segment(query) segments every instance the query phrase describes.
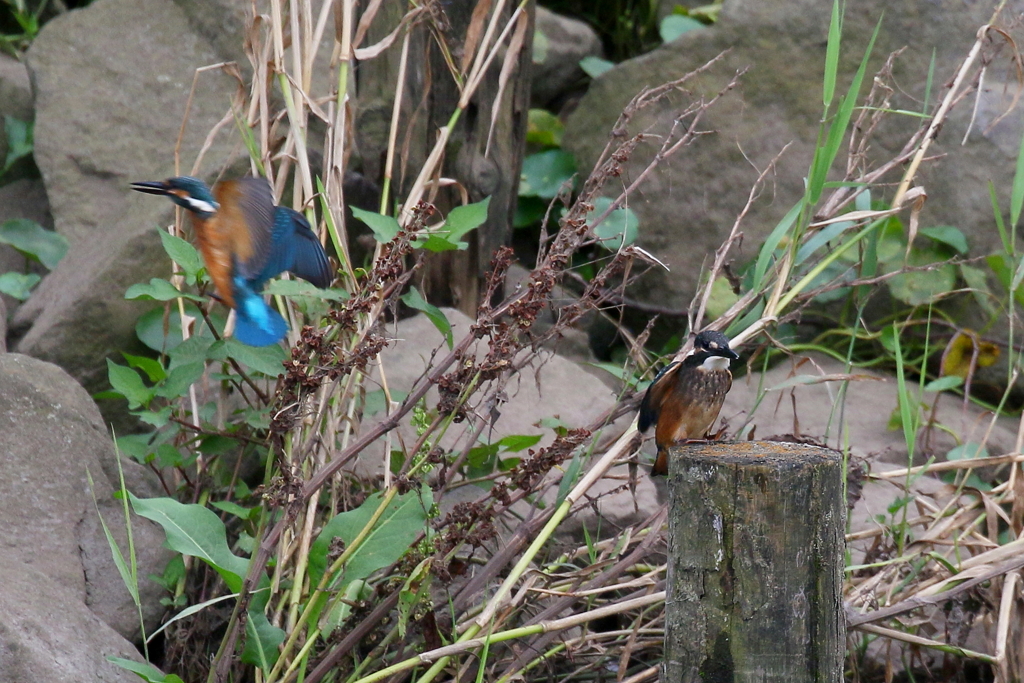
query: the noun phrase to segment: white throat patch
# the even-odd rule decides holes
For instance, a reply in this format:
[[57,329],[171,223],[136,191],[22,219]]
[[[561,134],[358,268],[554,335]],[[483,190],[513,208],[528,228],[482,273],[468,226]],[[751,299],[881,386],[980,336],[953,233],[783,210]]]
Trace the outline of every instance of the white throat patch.
[[708,371],[720,371],[729,369],[730,363],[730,359],[722,356],[710,356],[702,363],[701,368]]
[[212,203],[190,197],[185,197],[184,199],[188,204],[190,209],[197,212],[211,214],[215,213],[218,207],[217,203]]

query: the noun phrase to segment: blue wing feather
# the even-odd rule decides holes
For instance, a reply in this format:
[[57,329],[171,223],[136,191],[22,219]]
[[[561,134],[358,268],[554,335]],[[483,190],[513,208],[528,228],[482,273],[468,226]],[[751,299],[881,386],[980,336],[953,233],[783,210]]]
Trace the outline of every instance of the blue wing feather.
[[240,341],[251,346],[266,346],[277,343],[287,334],[288,326],[283,317],[266,303],[261,295],[252,289],[242,276],[236,274],[234,278],[234,295],[236,306],[236,322],[234,336]]

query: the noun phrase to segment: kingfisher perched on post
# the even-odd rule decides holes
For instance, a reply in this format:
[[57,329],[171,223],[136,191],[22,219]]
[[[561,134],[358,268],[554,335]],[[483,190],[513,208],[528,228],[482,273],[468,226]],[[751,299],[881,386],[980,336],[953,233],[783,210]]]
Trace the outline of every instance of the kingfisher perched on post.
[[652,424],[656,424],[655,435],[657,456],[651,475],[666,475],[668,471],[667,449],[671,445],[689,440],[703,439],[717,419],[732,382],[732,376],[729,369],[730,361],[738,359],[738,354],[730,348],[728,338],[718,331],[703,331],[696,336],[692,353],[680,361],[673,362],[659,373],[651,383],[641,403],[638,420],[638,430],[645,432]]
[[236,312],[235,338],[250,346],[265,346],[279,342],[287,333],[288,325],[282,316],[265,302],[261,294],[266,282],[284,271],[288,271],[320,288],[329,287],[332,277],[329,262],[320,241],[303,215],[287,207],[275,206],[270,185],[265,178],[248,177],[217,182],[211,190],[199,179],[183,176],[155,182],[133,182],[132,189],[145,193],[165,196],[189,211],[200,252],[219,299]]

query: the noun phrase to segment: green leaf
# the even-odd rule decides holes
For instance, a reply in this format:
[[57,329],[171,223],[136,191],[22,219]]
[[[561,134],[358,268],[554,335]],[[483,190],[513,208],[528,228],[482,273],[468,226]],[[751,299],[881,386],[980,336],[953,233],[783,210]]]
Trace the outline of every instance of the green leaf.
[[203,261],[197,250],[191,243],[184,239],[171,234],[163,230],[158,231],[165,251],[172,260],[180,266],[190,284],[196,284],[199,271],[203,268]]
[[561,150],[549,150],[527,156],[523,162],[519,191],[519,196],[535,196],[547,199],[556,197],[566,183],[572,180],[577,171],[576,163],[572,154]]
[[528,126],[526,140],[528,144],[546,147],[557,147],[561,146],[564,133],[564,125],[556,115],[544,109],[530,109],[528,113]]
[[[602,241],[601,246],[611,251],[617,251],[623,246],[632,244],[637,239],[639,232],[639,221],[634,212],[628,208],[617,208],[608,215],[594,230],[595,237]],[[594,220],[610,207],[614,200],[606,197],[596,197],[593,202],[593,208],[587,215],[588,222]]]
[[761,286],[765,274],[770,266],[776,250],[781,241],[796,221],[804,206],[803,199],[795,204],[777,225],[767,239],[761,249],[755,267],[751,290],[758,290]]
[[4,115],[4,125],[7,138],[8,149],[4,165],[0,170],[0,174],[7,171],[19,160],[32,154],[34,145],[33,136],[34,122],[21,120],[9,115]]
[[935,392],[944,391],[956,388],[962,385],[964,381],[961,377],[954,375],[943,376],[929,382],[924,386],[923,390],[927,392]]
[[270,281],[264,291],[266,293],[288,297],[306,296],[318,299],[340,302],[350,298],[349,293],[343,289],[332,288],[328,289],[321,289],[304,280],[297,279],[289,280],[276,279]]
[[590,77],[595,79],[615,67],[615,63],[595,56],[587,56],[579,61],[579,65],[584,72]]
[[818,202],[829,171],[839,151],[859,96],[859,91],[865,75],[868,62],[881,26],[881,19],[879,19],[865,52],[860,65],[850,85],[846,95],[840,101],[837,114],[831,124],[823,147],[819,147],[816,151],[807,185],[807,196],[809,204],[813,205]]
[[441,333],[444,337],[450,350],[453,346],[453,337],[450,323],[440,309],[426,301],[415,287],[411,287],[409,291],[400,298],[406,305],[415,310],[422,311]]
[[12,271],[0,274],[0,293],[2,293],[22,301],[26,299],[30,296],[32,288],[41,280],[40,276],[34,273],[20,273]]
[[218,509],[233,515],[243,520],[248,520],[252,516],[254,511],[258,511],[260,508],[247,508],[230,501],[213,501],[210,506]]
[[[913,306],[930,303],[952,290],[956,283],[956,268],[950,264],[938,266],[935,270],[906,272],[895,276],[886,281],[891,294],[897,299]],[[942,255],[930,250],[918,249],[914,248],[907,260],[908,265],[921,266],[942,262]]]
[[163,674],[157,667],[145,662],[138,662],[134,660],[113,656],[107,656],[106,660],[126,670],[136,674],[147,683],[183,683],[181,678],[173,674]]
[[[378,570],[389,566],[399,559],[410,547],[427,523],[427,512],[434,502],[429,486],[425,485],[420,490],[394,496],[363,543],[350,557],[345,568],[342,582],[335,589],[343,590],[343,586],[353,581],[365,579]],[[327,523],[311,547],[309,558],[309,573],[311,585],[317,585],[327,568],[327,555],[332,539],[338,536],[348,547],[371,521],[382,501],[382,494],[378,492],[372,494],[356,509],[338,514]]]
[[172,370],[178,366],[197,363],[201,363],[208,359],[211,346],[217,341],[211,336],[193,336],[171,349],[168,353],[170,359],[169,368]]
[[833,101],[838,68],[838,63],[841,41],[841,35],[842,13],[840,9],[838,0],[834,0],[831,16],[827,42],[824,74],[823,79],[823,104],[827,109]]
[[487,197],[481,201],[458,207],[451,210],[442,228],[446,233],[447,240],[455,244],[460,249],[467,249],[468,243],[458,241],[467,233],[483,224],[487,220],[489,205],[491,197]]
[[270,672],[277,660],[279,655],[278,648],[284,640],[286,634],[282,629],[271,624],[262,610],[249,609],[246,624],[246,637],[245,646],[240,659],[245,663],[257,666],[266,673]]
[[1011,192],[1010,221],[1011,226],[1017,225],[1024,203],[1024,138],[1023,136],[1018,154]]
[[10,245],[27,257],[40,262],[49,270],[53,270],[68,251],[68,242],[63,236],[42,226],[34,221],[19,218],[8,220],[0,224],[0,243]]
[[244,344],[233,338],[227,338],[214,343],[210,348],[208,356],[211,360],[220,360],[231,358],[242,364],[251,370],[260,372],[270,377],[275,377],[284,373],[284,368],[282,364],[288,357],[288,353],[282,346],[275,344],[263,347],[254,347]]
[[919,233],[928,237],[931,239],[951,247],[959,253],[964,254],[968,252],[968,243],[962,231],[955,227],[946,225],[923,228],[919,229]]
[[167,538],[167,546],[176,552],[198,558],[213,567],[224,579],[232,593],[240,590],[243,578],[248,570],[249,560],[235,555],[229,550],[224,524],[216,514],[204,506],[192,504],[187,505],[170,498],[141,499],[129,493],[132,506],[136,514],[156,522],[163,527]]
[[130,286],[123,297],[127,300],[145,300],[168,301],[179,297],[199,303],[204,301],[203,297],[178,290],[173,284],[163,278],[152,278],[148,284],[140,283]]
[[659,28],[660,37],[664,43],[669,43],[685,33],[697,29],[706,27],[703,23],[687,16],[672,14],[665,17],[661,22]]
[[967,442],[952,449],[946,454],[947,460],[958,460],[990,457],[990,453],[983,444],[972,442]]
[[200,361],[178,365],[171,370],[166,379],[157,389],[157,395],[171,399],[181,397],[186,395],[190,386],[201,378],[205,368],[205,363]]
[[155,359],[143,356],[134,355],[122,352],[122,355],[128,363],[130,367],[141,370],[146,373],[150,381],[155,383],[163,380],[166,376],[166,371],[159,361]]
[[498,444],[507,452],[520,452],[529,448],[537,444],[544,437],[541,435],[509,435],[499,440]]
[[393,240],[397,235],[401,228],[398,222],[394,217],[388,216],[373,212],[360,209],[354,206],[349,206],[355,218],[364,222],[372,231],[376,240],[382,243],[387,243]]
[[[148,347],[159,353],[168,353],[183,343],[180,318],[178,307],[171,305],[168,313],[164,305],[160,305],[146,312],[137,320],[135,329],[137,337]],[[190,339],[198,339],[208,346],[213,340],[212,333],[205,324],[200,312],[193,302],[185,302],[185,314],[197,319],[193,329],[199,334],[194,334]],[[221,331],[223,328],[226,313],[216,309],[209,316]],[[167,332],[164,331],[166,312]]]
[[118,392],[128,400],[129,408],[133,409],[145,406],[150,402],[155,394],[154,390],[146,386],[136,371],[130,368],[119,365],[108,359],[108,378],[113,389]]

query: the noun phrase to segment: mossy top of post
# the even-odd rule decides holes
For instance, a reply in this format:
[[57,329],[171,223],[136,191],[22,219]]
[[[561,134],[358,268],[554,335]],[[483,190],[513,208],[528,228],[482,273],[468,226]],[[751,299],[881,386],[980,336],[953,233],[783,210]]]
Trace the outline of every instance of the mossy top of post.
[[683,456],[688,464],[698,464],[705,459],[720,464],[754,465],[759,464],[768,467],[785,468],[795,466],[811,466],[829,463],[841,465],[842,454],[829,448],[809,444],[773,441],[744,441],[740,442],[718,441],[694,441],[671,447],[675,454],[674,461]]

